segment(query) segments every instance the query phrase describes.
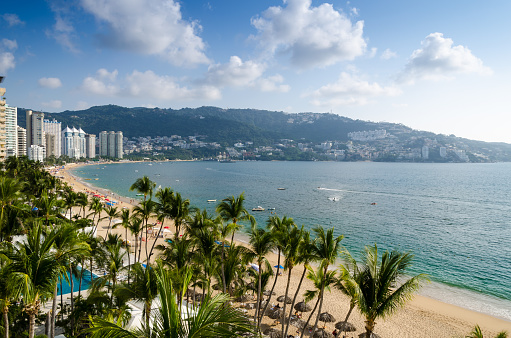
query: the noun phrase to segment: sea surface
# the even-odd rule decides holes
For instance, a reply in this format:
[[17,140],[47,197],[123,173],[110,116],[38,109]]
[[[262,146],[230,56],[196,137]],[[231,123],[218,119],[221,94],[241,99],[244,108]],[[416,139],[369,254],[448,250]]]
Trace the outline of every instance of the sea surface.
[[[227,196],[245,193],[247,210],[261,205],[266,211],[252,213],[263,226],[271,213],[294,218],[296,223],[310,229],[318,225],[335,229],[336,234],[345,236],[341,243],[354,255],[358,257],[365,246],[377,244],[380,250],[412,251],[415,256],[412,273],[427,273],[433,281],[420,291],[423,295],[511,321],[511,163],[477,164],[450,164],[346,162],[242,162],[230,163],[208,162],[141,163],[103,164],[79,167],[73,170],[73,174],[87,180],[83,181],[123,196],[138,198],[129,188],[136,179],[146,175],[160,187],[169,187],[179,192],[195,206],[213,213],[217,203]],[[207,202],[216,199],[216,203]]]

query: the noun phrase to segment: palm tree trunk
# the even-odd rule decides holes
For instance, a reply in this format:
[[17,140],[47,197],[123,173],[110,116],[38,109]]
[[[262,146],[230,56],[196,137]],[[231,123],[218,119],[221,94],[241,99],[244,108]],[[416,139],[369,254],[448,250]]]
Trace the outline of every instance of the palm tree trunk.
[[28,337],[30,338],[34,338],[35,330],[35,320],[36,314],[32,312],[34,311],[32,310],[31,309],[29,316],[29,333]]
[[61,320],[65,319],[64,318],[64,314],[63,301],[63,291],[62,286],[63,288],[62,280],[61,278],[60,283],[61,296],[60,294],[61,301]]
[[312,338],[313,336],[314,331],[316,330],[319,319],[319,315],[321,314],[322,305],[323,305],[324,294],[324,290],[325,286],[326,278],[327,273],[328,265],[324,268],[323,278],[321,286],[320,297],[320,303],[318,311],[318,314],[316,318],[314,327],[310,336]]
[[4,330],[4,338],[9,338],[9,323],[8,310],[8,306],[5,306],[2,311],[3,312]]
[[50,326],[50,338],[54,338],[55,334],[55,327],[56,315],[57,301],[58,283],[56,283],[55,286],[54,291],[54,295],[52,305],[51,317]]
[[[271,289],[270,294],[268,298],[262,313],[264,315],[269,304],[271,300],[276,283],[279,275],[280,267],[280,260],[281,256],[280,254],[281,252],[279,248],[278,253],[277,271],[274,282]],[[258,324],[259,326],[262,319],[262,315],[260,315],[258,319]]]
[[70,276],[70,281],[71,293],[70,297],[71,303],[71,315],[67,317],[70,317],[70,321],[71,331],[73,335],[74,333],[74,322],[73,318],[72,313],[74,309],[74,295],[73,291],[74,287],[74,283],[72,267],[70,266],[69,270]]
[[366,324],[365,328],[366,330],[366,337],[369,338],[371,337],[374,330],[374,327],[376,323],[375,324],[374,319],[369,319],[365,322]]
[[350,308],[348,312],[344,321],[345,322],[347,322],[351,313],[355,306],[355,304],[350,302]]
[[146,233],[145,240],[145,246],[146,260],[146,264],[149,265],[148,247],[148,221],[146,218],[145,235]]
[[141,241],[139,247],[138,262],[140,262],[141,252],[142,247],[142,243]]
[[130,268],[131,264],[130,255],[130,246],[128,244],[128,237],[127,228],[125,228],[125,234],[126,244],[128,259],[128,273],[127,277],[128,285],[130,285]]
[[[283,308],[283,317],[285,317],[286,309],[287,302],[286,302],[288,295],[290,281],[292,269],[292,267],[291,266],[288,270],[288,276],[286,288],[284,301]],[[282,320],[281,327],[282,327],[281,332],[282,330],[282,336],[285,337],[284,334],[285,329],[284,331],[285,320]],[[292,311],[292,306],[291,308],[291,313]]]
[[154,249],[156,243],[158,239],[160,234],[162,231],[164,225],[164,221],[162,220],[160,228],[154,241],[152,245],[151,249],[149,253],[148,260],[149,260],[152,255],[152,253]]
[[291,317],[293,312],[293,308],[295,304],[296,300],[297,297],[301,288],[301,286],[307,270],[306,266],[304,264],[304,269],[299,283],[294,295],[294,297],[291,306],[288,318],[288,322],[286,328],[285,335],[284,333],[283,337],[287,337]]
[[[258,275],[258,288],[257,295],[256,310],[254,316],[254,322],[256,322],[259,317],[260,303],[261,293],[261,289],[262,271],[261,262],[258,261],[259,268]],[[259,330],[259,322],[258,320],[257,327],[258,332]]]
[[147,330],[151,329],[150,328],[149,323],[150,325],[150,317],[151,307],[151,303],[147,302],[146,301],[145,308],[145,325]]
[[[315,312],[316,309],[319,303],[320,299],[319,297],[315,305],[308,318],[307,321],[302,329],[302,331],[300,337],[301,338],[303,338],[304,333],[309,324],[310,320]],[[314,332],[313,330],[312,333]]]
[[225,273],[225,269],[224,262],[225,258],[224,249],[225,237],[222,241],[222,246],[221,251],[222,261],[221,266],[222,274],[222,278],[223,292],[225,295],[226,291],[226,287],[225,282],[226,284]]
[[83,258],[80,263],[81,269],[80,267],[79,280],[79,284],[78,297],[81,297],[81,292],[83,276],[83,268],[84,270]]

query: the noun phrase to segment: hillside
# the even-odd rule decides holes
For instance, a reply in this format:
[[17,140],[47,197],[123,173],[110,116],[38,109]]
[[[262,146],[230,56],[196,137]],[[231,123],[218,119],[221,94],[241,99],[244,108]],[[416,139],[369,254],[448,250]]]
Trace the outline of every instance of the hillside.
[[[45,113],[45,118],[54,118],[61,122],[63,127],[70,126],[81,128],[88,133],[97,135],[104,130],[122,131],[125,137],[160,137],[178,135],[183,137],[198,136],[205,142],[216,142],[224,147],[231,146],[237,142],[252,142],[256,146],[271,146],[283,139],[304,143],[317,144],[327,141],[335,142],[340,150],[347,147],[338,144],[349,142],[348,132],[385,129],[390,138],[373,142],[352,141],[357,145],[366,143],[381,160],[400,160],[401,156],[395,156],[392,152],[410,149],[419,149],[426,144],[434,149],[445,147],[466,152],[472,162],[511,161],[511,145],[504,143],[491,143],[464,139],[456,137],[414,130],[401,124],[372,122],[352,119],[332,114],[307,113],[287,114],[282,112],[250,109],[225,109],[207,106],[196,108],[171,109],[135,107],[129,108],[112,105],[90,107],[86,110],[76,111],[66,111],[59,113]],[[18,108],[18,125],[25,126],[25,109]],[[357,161],[358,156],[347,157]]]

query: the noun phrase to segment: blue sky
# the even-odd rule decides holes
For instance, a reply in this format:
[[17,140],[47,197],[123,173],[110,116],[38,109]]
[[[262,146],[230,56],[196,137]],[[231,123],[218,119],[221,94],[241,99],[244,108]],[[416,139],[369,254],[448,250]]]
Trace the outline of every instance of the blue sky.
[[511,142],[511,119],[510,24],[511,2],[506,0],[482,2],[457,0],[447,1],[397,1],[236,0],[183,1],[169,0],[66,0],[30,1],[19,0],[3,2],[0,14],[0,74],[5,76],[6,97],[9,105],[51,112],[81,109],[104,104],[169,108],[196,107],[207,105],[229,108],[252,108],[291,112],[330,112],[357,119],[403,123],[413,128],[481,140]]

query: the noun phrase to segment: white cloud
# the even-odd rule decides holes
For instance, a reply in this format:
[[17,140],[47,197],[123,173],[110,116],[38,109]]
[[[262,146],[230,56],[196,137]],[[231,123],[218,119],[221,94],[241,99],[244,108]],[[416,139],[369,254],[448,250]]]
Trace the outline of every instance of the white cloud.
[[386,60],[397,57],[397,53],[394,52],[387,48],[382,54],[380,58]]
[[383,87],[376,82],[371,83],[356,76],[345,72],[344,71],[336,82],[323,86],[311,93],[304,95],[313,97],[311,103],[318,106],[329,106],[327,107],[346,105],[364,105],[368,103],[370,98],[380,96],[395,96],[401,94],[401,90],[392,86]]
[[261,78],[256,81],[255,86],[260,90],[264,92],[287,92],[290,90],[290,86],[285,84],[280,84],[285,81],[284,80],[282,76],[280,74],[276,74],[276,75],[265,78]]
[[79,51],[74,42],[75,34],[75,30],[71,22],[72,22],[70,16],[73,11],[68,6],[72,6],[73,2],[60,1],[56,0],[50,2],[50,9],[54,12],[55,18],[55,23],[50,31],[50,28],[45,32],[48,37],[54,39],[61,45],[68,50],[74,53],[78,53]]
[[41,78],[38,80],[38,84],[42,87],[53,89],[54,89],[58,88],[62,86],[61,80],[58,78]]
[[376,47],[372,47],[374,48],[371,48],[369,54],[368,52],[368,57],[371,58],[375,57],[375,56],[377,52],[377,48]]
[[300,68],[322,67],[334,64],[341,61],[352,60],[365,52],[366,42],[363,37],[363,21],[353,22],[343,13],[336,11],[331,4],[324,3],[316,7],[311,6],[311,0],[284,0],[284,6],[273,6],[264,11],[261,16],[256,17],[251,20],[252,25],[258,30],[258,34],[252,38],[256,39],[264,50],[272,56],[279,52],[290,54],[292,64]]
[[7,13],[2,15],[3,19],[8,22],[9,27],[15,26],[18,25],[23,25],[26,23],[19,19],[18,15],[14,14]]
[[0,73],[4,74],[10,69],[16,68],[15,67],[15,59],[13,54],[9,52],[0,52]]
[[59,100],[52,100],[48,102],[42,102],[41,104],[42,106],[47,108],[58,109],[62,107],[62,102]]
[[451,77],[455,74],[467,73],[488,74],[492,73],[491,69],[483,65],[483,61],[474,56],[468,48],[460,45],[453,46],[453,40],[449,38],[444,38],[442,33],[437,32],[427,36],[425,40],[421,42],[422,48],[415,50],[412,54],[404,70],[399,77],[400,81],[412,83],[418,79],[429,79],[434,80],[443,79]]
[[81,89],[90,94],[100,95],[108,97],[132,97],[149,99],[170,100],[213,99],[219,99],[221,95],[219,90],[213,86],[203,85],[192,88],[182,87],[174,78],[167,76],[160,76],[151,71],[140,72],[135,70],[121,81],[117,77],[118,71],[109,72],[105,69],[99,69],[95,76],[91,76],[84,79],[82,83]]
[[137,0],[113,0],[109,1],[99,0],[81,0],[82,7],[98,20],[107,24],[107,29],[99,35],[101,43],[106,47],[122,49],[150,55],[160,55],[174,65],[192,66],[198,64],[210,63],[204,52],[206,47],[204,41],[196,34],[201,30],[201,26],[196,22],[190,22],[183,20],[179,3],[174,0],[153,0],[149,1]]
[[14,40],[4,39],[6,38],[2,39],[2,42],[5,47],[10,50],[16,50],[18,46],[16,40]]

